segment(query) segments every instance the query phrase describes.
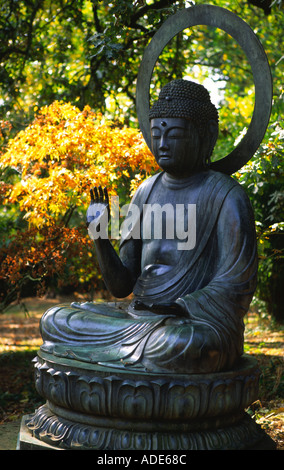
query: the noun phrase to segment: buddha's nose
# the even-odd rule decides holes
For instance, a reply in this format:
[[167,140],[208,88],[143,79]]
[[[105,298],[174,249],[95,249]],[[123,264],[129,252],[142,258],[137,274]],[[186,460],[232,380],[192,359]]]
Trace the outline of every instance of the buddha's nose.
[[159,148],[160,150],[164,150],[169,148],[166,137],[165,136],[161,136]]

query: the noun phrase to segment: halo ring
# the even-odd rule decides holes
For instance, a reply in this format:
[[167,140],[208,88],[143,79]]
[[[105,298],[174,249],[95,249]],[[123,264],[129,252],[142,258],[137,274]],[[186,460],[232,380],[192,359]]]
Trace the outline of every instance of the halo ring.
[[253,75],[255,90],[255,101],[253,114],[247,132],[238,144],[226,157],[211,163],[211,169],[228,174],[232,174],[237,171],[250,160],[258,148],[265,134],[270,118],[272,102],[272,81],[270,69],[266,54],[258,38],[248,24],[236,15],[228,10],[221,7],[210,5],[198,5],[188,8],[182,9],[167,19],[155,34],[145,50],[137,78],[136,93],[136,106],[139,125],[147,145],[151,150],[151,141],[149,117],[149,92],[151,79],[155,65],[161,53],[170,40],[180,32],[190,27],[203,25],[219,28],[227,33],[238,42],[248,59]]

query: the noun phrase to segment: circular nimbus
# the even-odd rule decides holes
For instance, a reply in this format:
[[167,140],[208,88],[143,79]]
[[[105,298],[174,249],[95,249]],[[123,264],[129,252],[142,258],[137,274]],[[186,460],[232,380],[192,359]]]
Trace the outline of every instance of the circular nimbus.
[[255,102],[253,114],[247,132],[235,148],[226,157],[211,163],[211,169],[228,174],[233,174],[249,161],[259,146],[265,134],[270,118],[272,99],[272,82],[270,69],[266,55],[260,42],[255,34],[246,22],[228,10],[220,7],[209,5],[198,5],[189,8],[183,9],[167,19],[156,33],[145,50],[138,74],[136,92],[136,100],[137,114],[140,127],[147,145],[151,150],[151,141],[149,117],[149,92],[151,79],[155,65],[161,53],[170,40],[180,32],[190,27],[203,25],[216,27],[226,32],[236,40],[244,52],[250,64],[253,76],[255,89]]

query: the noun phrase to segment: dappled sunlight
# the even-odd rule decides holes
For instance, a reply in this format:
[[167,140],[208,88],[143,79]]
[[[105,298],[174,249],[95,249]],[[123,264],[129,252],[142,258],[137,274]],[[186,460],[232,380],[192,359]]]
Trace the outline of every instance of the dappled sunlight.
[[54,305],[65,302],[69,303],[75,300],[75,297],[56,297],[51,299],[41,298],[29,298],[25,299],[19,304],[14,303],[8,311],[0,316],[0,354],[4,352],[14,352],[26,350],[37,349],[42,343],[39,327],[40,319],[46,310]]
[[248,412],[255,420],[277,443],[279,448],[284,449],[284,360],[283,354],[284,342],[284,326],[274,324],[272,318],[268,315],[264,316],[254,313],[249,313],[245,320],[245,335],[244,352],[255,357],[258,361],[261,373],[260,377],[259,392],[259,399],[250,406]]
[[11,316],[7,315],[0,316],[0,353],[4,352],[21,350],[26,349],[30,349],[35,346],[39,346],[42,342],[39,331],[39,325],[40,315],[29,317],[20,314]]
[[245,321],[245,342],[244,349],[246,354],[252,354],[256,356],[260,354],[268,356],[278,356],[283,362],[284,338],[284,326],[277,325],[273,328],[273,322],[270,316],[263,318],[255,313],[249,313]]

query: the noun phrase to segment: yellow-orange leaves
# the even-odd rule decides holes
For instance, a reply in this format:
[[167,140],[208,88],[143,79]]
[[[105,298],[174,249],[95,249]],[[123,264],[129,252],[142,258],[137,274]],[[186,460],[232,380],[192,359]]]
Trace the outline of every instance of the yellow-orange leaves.
[[155,160],[145,143],[141,133],[134,129],[125,127],[121,128],[115,126],[111,121],[107,121],[101,114],[96,114],[87,106],[82,111],[68,103],[56,102],[47,107],[44,107],[32,123],[23,131],[19,132],[15,138],[9,141],[7,151],[2,155],[0,165],[3,169],[8,166],[15,168],[19,173],[20,177],[7,195],[6,201],[11,203],[18,202],[21,210],[25,211],[25,218],[29,220],[30,224],[39,227],[52,224],[59,216],[64,214],[70,205],[78,205],[83,206],[87,204],[88,187],[96,185],[108,186],[110,193],[116,192],[121,177],[128,176],[130,171],[133,179],[132,188],[140,180],[150,173],[157,169]]

